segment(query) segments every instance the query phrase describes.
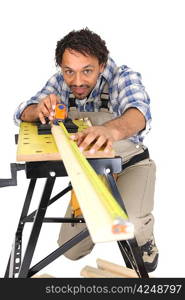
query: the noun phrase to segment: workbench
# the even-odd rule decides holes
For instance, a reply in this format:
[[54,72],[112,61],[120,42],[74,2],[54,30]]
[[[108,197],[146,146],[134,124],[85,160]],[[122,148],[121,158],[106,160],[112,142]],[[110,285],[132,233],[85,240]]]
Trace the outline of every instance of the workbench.
[[[47,150],[47,155],[42,155],[43,160],[41,162],[41,152],[36,152],[33,156],[33,146],[30,155],[25,148],[32,141],[28,140],[33,136],[33,131],[36,130],[35,125],[22,122],[21,128],[21,134],[19,133],[17,156],[19,163],[15,163],[11,164],[12,179],[0,179],[0,187],[13,185],[17,185],[16,175],[17,171],[24,170],[26,178],[30,181],[15,235],[12,248],[6,270],[5,274],[5,278],[24,278],[31,277],[64,253],[89,235],[88,229],[84,230],[31,267],[32,260],[40,233],[41,228],[44,223],[80,223],[85,222],[84,218],[70,218],[54,217],[46,218],[45,215],[48,207],[72,190],[72,186],[70,182],[63,190],[51,198],[52,191],[57,177],[64,177],[68,176],[62,160],[57,160],[57,151],[53,148],[51,152],[55,154],[51,159],[52,154]],[[111,155],[113,157],[96,157],[94,158],[88,157],[87,160],[97,173],[106,176],[107,181],[113,195],[124,211],[126,211],[123,200],[118,189],[113,174],[121,173],[122,167],[122,158]],[[139,277],[147,278],[149,277],[143,262],[142,256],[135,237],[131,239],[117,241],[120,250],[127,267],[135,270]],[[45,178],[42,195],[36,210],[28,214],[35,188],[36,183],[40,178]],[[24,254],[22,252],[22,240],[24,227],[27,222],[33,223],[30,234]],[[47,138],[43,135],[41,139],[47,141],[52,148],[56,145],[50,145],[52,135]],[[25,143],[23,148],[25,156],[21,157],[20,144]],[[35,151],[44,151],[42,149]],[[38,149],[38,145],[35,147]]]

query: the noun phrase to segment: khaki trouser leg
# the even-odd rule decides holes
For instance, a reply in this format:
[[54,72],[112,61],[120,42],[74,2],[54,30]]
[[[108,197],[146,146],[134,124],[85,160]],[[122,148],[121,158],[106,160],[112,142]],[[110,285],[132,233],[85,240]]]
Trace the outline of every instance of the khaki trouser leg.
[[[89,235],[88,237],[87,237],[83,240],[66,252],[64,255],[68,258],[72,260],[76,260],[81,258],[82,257],[83,257],[91,252],[94,246],[94,244],[91,239]],[[73,227],[70,223],[65,223],[61,225],[58,241],[59,246],[63,245],[63,244],[76,235],[86,228],[87,228],[85,223],[75,223]],[[71,217],[71,206],[70,203],[66,212],[65,217]]]
[[152,212],[154,204],[154,195],[155,177],[156,169],[154,161],[150,159],[146,159],[128,168],[120,174],[118,175],[117,184],[119,190],[125,205],[130,221],[134,224],[135,232],[135,236],[137,241],[140,246],[146,243],[151,237],[153,233],[154,218],[151,212]]

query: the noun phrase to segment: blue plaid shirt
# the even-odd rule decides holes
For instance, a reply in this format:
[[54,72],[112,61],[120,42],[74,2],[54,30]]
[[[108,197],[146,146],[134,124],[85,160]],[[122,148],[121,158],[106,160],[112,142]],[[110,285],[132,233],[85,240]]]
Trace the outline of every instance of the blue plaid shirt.
[[[135,72],[125,65],[117,67],[113,59],[109,57],[105,69],[98,78],[96,85],[87,99],[80,100],[76,99],[77,109],[80,111],[90,111],[99,112],[101,107],[101,101],[100,96],[106,83],[108,83],[109,99],[108,107],[110,112],[113,113],[115,117],[121,116],[128,108],[136,108],[142,112],[146,120],[146,125],[145,129],[129,138],[129,139],[135,143],[141,143],[147,132],[151,129],[151,124],[150,99],[141,81],[141,75],[137,72]],[[40,91],[29,100],[21,103],[16,110],[14,116],[14,120],[17,125],[21,122],[20,117],[24,109],[31,104],[36,104],[45,97],[50,94],[55,94],[59,96],[62,102],[69,106],[69,100],[71,93],[70,89],[65,82],[61,71],[59,71],[51,77],[41,91]]]

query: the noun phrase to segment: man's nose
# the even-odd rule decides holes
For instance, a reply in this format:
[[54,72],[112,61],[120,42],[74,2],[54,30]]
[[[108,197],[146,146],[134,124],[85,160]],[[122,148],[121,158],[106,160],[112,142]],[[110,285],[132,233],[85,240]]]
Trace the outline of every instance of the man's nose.
[[83,79],[81,74],[80,73],[76,73],[73,80],[73,84],[77,86],[79,86],[83,84]]

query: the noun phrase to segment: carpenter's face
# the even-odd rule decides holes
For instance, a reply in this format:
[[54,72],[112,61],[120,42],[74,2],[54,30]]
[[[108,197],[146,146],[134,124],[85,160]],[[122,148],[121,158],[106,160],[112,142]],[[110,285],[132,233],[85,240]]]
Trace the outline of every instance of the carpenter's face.
[[61,66],[63,73],[64,79],[66,83],[69,87],[74,95],[77,99],[82,99],[86,98],[91,91],[95,86],[99,75],[103,70],[104,68],[104,64],[99,64],[99,63],[98,59],[94,56],[86,55],[81,54],[81,53],[71,49],[66,49],[63,55]]

